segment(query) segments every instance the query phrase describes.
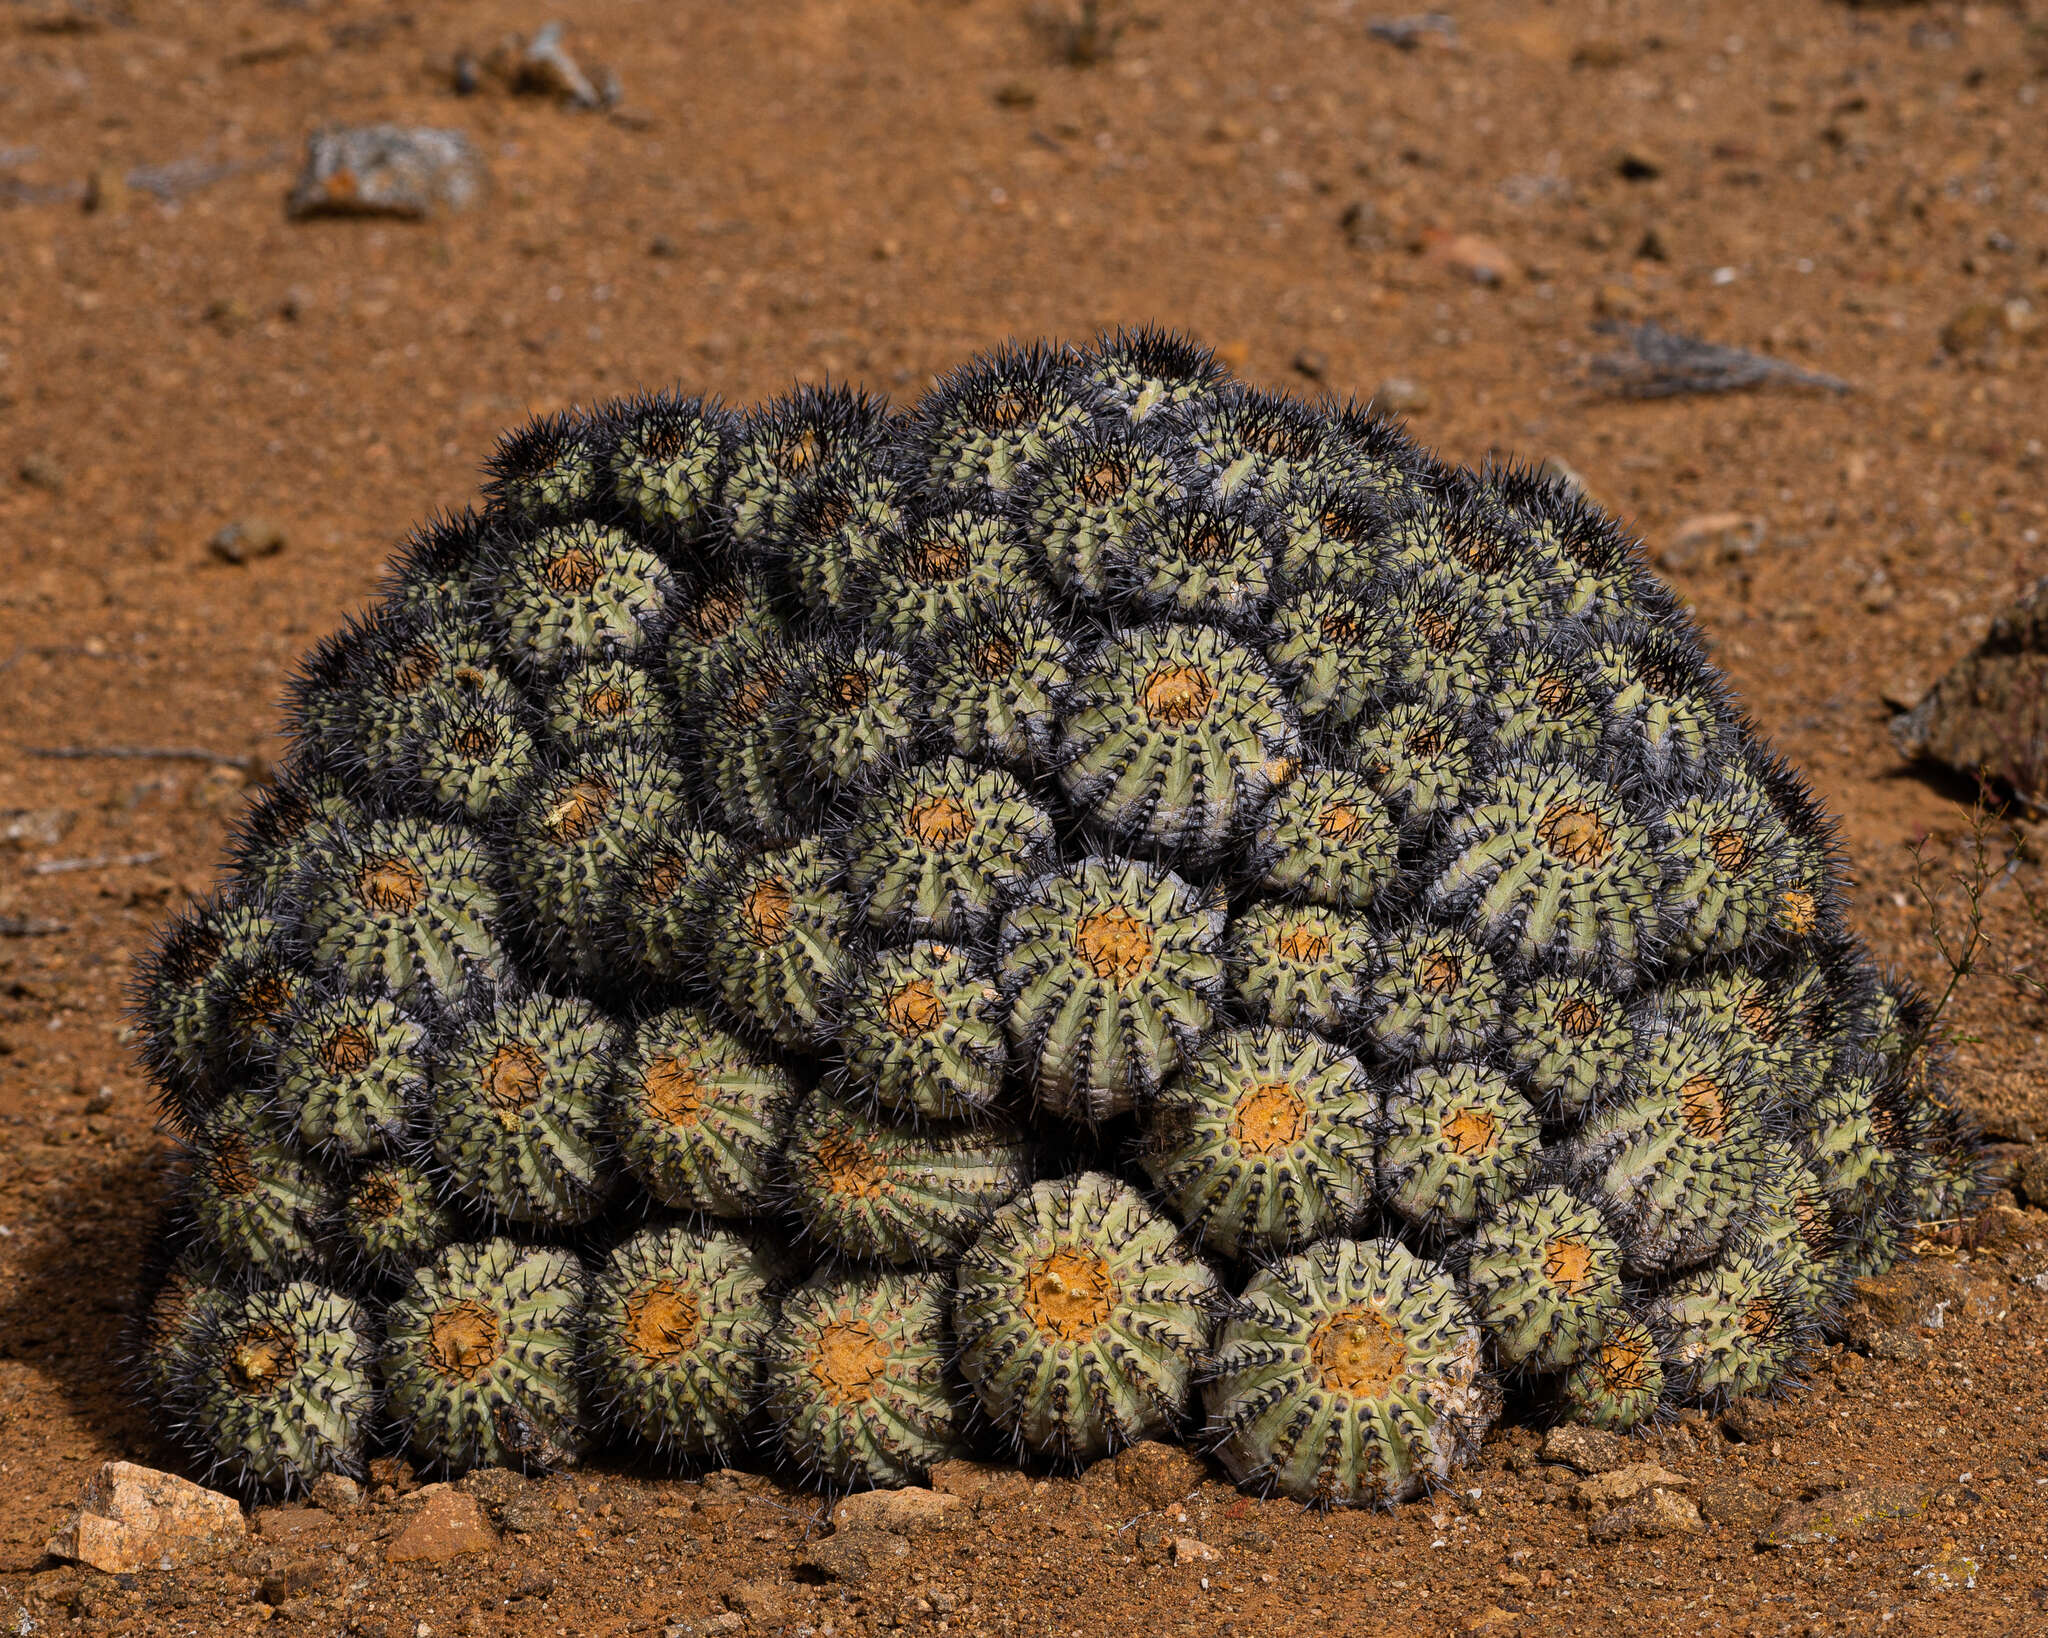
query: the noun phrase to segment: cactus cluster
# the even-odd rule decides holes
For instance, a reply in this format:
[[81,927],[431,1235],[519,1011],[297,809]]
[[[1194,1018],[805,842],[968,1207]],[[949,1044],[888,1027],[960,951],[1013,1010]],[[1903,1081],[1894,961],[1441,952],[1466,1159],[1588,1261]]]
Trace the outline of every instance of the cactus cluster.
[[808,388],[747,414],[667,393],[540,420],[502,442],[481,507],[430,524],[400,554],[382,600],[311,654],[290,692],[291,753],[238,830],[219,892],[167,928],[137,987],[148,1065],[184,1150],[141,1332],[139,1378],[173,1432],[219,1480],[274,1493],[397,1447],[428,1468],[562,1464],[609,1445],[680,1462],[774,1461],[830,1487],[907,1483],[960,1450],[1073,1463],[1150,1436],[1204,1444],[1240,1482],[1322,1504],[1395,1501],[1446,1478],[1506,1403],[1619,1429],[1792,1381],[1852,1279],[1897,1257],[1917,1219],[1962,1208],[1975,1185],[1970,1137],[1942,1097],[1919,1000],[1879,974],[1845,930],[1838,852],[1821,808],[1736,709],[1686,619],[1615,522],[1533,472],[1444,466],[1366,405],[1303,404],[1234,383],[1200,347],[1148,330],[980,357],[901,414],[853,390]]

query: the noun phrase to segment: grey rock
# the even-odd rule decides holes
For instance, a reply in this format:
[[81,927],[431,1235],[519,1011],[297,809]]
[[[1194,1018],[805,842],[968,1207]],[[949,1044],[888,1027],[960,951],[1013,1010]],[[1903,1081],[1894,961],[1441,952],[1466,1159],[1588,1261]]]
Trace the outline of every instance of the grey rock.
[[443,129],[380,124],[347,128],[323,128],[309,136],[305,165],[288,199],[288,214],[297,219],[326,215],[380,215],[420,220],[441,211],[464,210],[481,199],[490,184],[487,163],[463,133]]
[[2043,579],[1995,618],[1982,643],[1952,668],[1914,708],[1894,719],[1890,730],[1895,745],[1909,760],[1935,762],[1984,782],[2006,785],[2033,807],[2048,807],[2048,579]]

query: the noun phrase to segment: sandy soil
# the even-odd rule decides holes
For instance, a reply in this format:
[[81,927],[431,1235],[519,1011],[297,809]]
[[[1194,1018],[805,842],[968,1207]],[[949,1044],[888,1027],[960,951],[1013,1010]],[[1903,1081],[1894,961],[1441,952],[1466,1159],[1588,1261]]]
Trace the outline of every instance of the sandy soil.
[[[1455,1492],[1391,1515],[1320,1516],[1238,1497],[1213,1476],[1170,1497],[1142,1473],[996,1486],[945,1530],[854,1558],[828,1550],[814,1499],[760,1485],[597,1472],[488,1495],[496,1546],[440,1565],[390,1562],[389,1544],[433,1498],[393,1470],[359,1514],[267,1513],[248,1545],[195,1569],[113,1578],[45,1562],[41,1547],[100,1460],[156,1454],[111,1365],[163,1149],[121,1016],[126,972],[153,923],[212,878],[224,825],[277,746],[273,700],[294,657],[360,600],[409,522],[466,498],[495,432],[529,412],[671,380],[744,401],[827,374],[902,395],[989,342],[1154,318],[1193,329],[1261,384],[1344,393],[1411,382],[1417,433],[1458,459],[1556,457],[1640,528],[1698,613],[1748,705],[1841,814],[1860,928],[1885,958],[1937,987],[1947,976],[1910,891],[1911,841],[1947,872],[1970,796],[1897,767],[1883,720],[1977,637],[2000,601],[2047,571],[2048,15],[2038,0],[1972,6],[1461,0],[1456,45],[1390,46],[1352,0],[1146,6],[1093,65],[1069,62],[1054,0],[810,0],[576,7],[569,46],[624,81],[612,114],[450,84],[447,64],[547,15],[491,0],[400,10],[308,0],[15,0],[0,25],[0,1279],[0,1623],[7,1631],[476,1633],[1659,1632],[2048,1632],[2048,1439],[2040,1351],[2048,1325],[2048,1216],[1998,1210],[1872,1299],[1881,1310],[1794,1401],[1731,1421],[1680,1423],[1640,1453],[1683,1476],[1714,1527],[1704,1536],[1603,1545],[1568,1473],[1503,1436]],[[485,206],[430,223],[286,220],[283,196],[311,127],[388,118],[466,130],[496,173]],[[1600,318],[1651,318],[1845,377],[1855,388],[1627,403],[1586,384]],[[1951,1009],[1957,1085],[2014,1155],[2048,1126],[2041,1011],[1981,974]],[[1890,1486],[1908,1515],[1829,1542],[1759,1548],[1772,1517],[1799,1499]],[[277,554],[230,564],[207,543],[234,523],[283,534]],[[78,746],[199,747],[199,760],[48,759]],[[1989,901],[2006,960],[2027,951],[2011,891]]]

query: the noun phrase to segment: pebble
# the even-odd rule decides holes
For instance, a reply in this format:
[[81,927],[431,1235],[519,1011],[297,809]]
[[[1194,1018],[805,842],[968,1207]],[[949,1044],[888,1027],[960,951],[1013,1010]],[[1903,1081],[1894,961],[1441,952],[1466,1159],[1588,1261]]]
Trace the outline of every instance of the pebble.
[[1516,264],[1508,252],[1492,241],[1476,234],[1433,231],[1423,234],[1424,251],[1430,258],[1479,284],[1493,286],[1505,282],[1516,270]]
[[54,454],[44,451],[35,451],[21,458],[16,469],[17,476],[24,485],[54,494],[62,491],[65,482],[63,470]]
[[353,1479],[343,1474],[328,1472],[316,1479],[309,1492],[309,1499],[314,1506],[334,1515],[352,1513],[360,1507],[362,1500],[361,1486]]
[[849,1495],[834,1506],[830,1518],[836,1535],[879,1532],[906,1535],[947,1528],[961,1521],[971,1509],[961,1497],[926,1489],[908,1488],[899,1490],[876,1490]]
[[305,164],[286,204],[294,220],[325,215],[383,215],[419,220],[443,210],[463,210],[477,202],[488,188],[489,172],[482,156],[463,133],[445,129],[380,124],[367,126],[322,128],[308,138]]
[[573,107],[587,109],[605,107],[607,98],[562,44],[564,25],[558,21],[549,21],[532,37],[520,54],[513,86],[516,90],[556,96]]
[[1547,1431],[1540,1453],[1543,1460],[1571,1467],[1584,1474],[1599,1474],[1627,1466],[1634,1449],[1630,1442],[1611,1432],[1572,1424],[1561,1424]]
[[1169,1507],[1185,1499],[1209,1473],[1201,1459],[1185,1448],[1147,1439],[1122,1449],[1110,1461],[1118,1486],[1134,1493],[1147,1507],[1158,1509]]
[[2048,579],[2043,579],[1998,614],[1982,641],[1943,676],[1914,709],[1894,719],[1889,730],[1895,745],[1906,758],[1939,763],[1973,778],[1982,777],[2008,784],[2033,803],[2048,803],[2048,739],[2039,726],[2038,703],[2048,692]]
[[1761,1549],[1805,1545],[1877,1535],[1901,1522],[1926,1513],[1930,1493],[1914,1485],[1879,1485],[1846,1489],[1812,1500],[1793,1503],[1781,1509],[1756,1542]]
[[772,1626],[781,1620],[785,1609],[785,1597],[782,1589],[774,1580],[752,1579],[739,1583],[724,1596],[730,1607],[751,1621],[764,1626]]
[[1372,403],[1378,409],[1398,415],[1419,413],[1428,410],[1433,400],[1429,390],[1411,378],[1400,376],[1392,376],[1382,380],[1372,393]]
[[1301,349],[1293,358],[1293,368],[1307,379],[1322,381],[1328,373],[1329,359],[1326,353],[1313,349]]
[[1617,1509],[1594,1521],[1588,1530],[1589,1541],[1604,1542],[1631,1539],[1655,1539],[1678,1534],[1702,1534],[1708,1527],[1691,1499],[1658,1486],[1650,1489],[1628,1505]]
[[387,1563],[444,1563],[468,1554],[490,1552],[498,1540],[485,1521],[476,1498],[448,1488],[436,1488],[407,1527],[386,1549]]
[[1726,511],[1693,515],[1680,522],[1656,557],[1660,567],[1668,571],[1686,571],[1710,562],[1730,563],[1756,555],[1766,534],[1766,521],[1758,515]]
[[1220,1556],[1216,1549],[1193,1536],[1181,1535],[1171,1538],[1169,1545],[1169,1557],[1172,1564],[1177,1567],[1214,1561]]
[[1632,1463],[1610,1470],[1597,1473],[1582,1480],[1574,1492],[1574,1499],[1580,1506],[1591,1507],[1601,1503],[1610,1507],[1633,1501],[1647,1491],[1660,1487],[1689,1485],[1691,1481],[1685,1476],[1667,1471],[1654,1463]]
[[207,541],[207,550],[216,560],[233,565],[242,565],[257,559],[275,556],[285,549],[289,538],[283,529],[271,521],[251,518],[228,523]]
[[128,1462],[114,1461],[103,1464],[82,1491],[77,1515],[46,1545],[49,1556],[81,1563],[110,1574],[125,1574],[144,1569],[175,1567],[224,1542],[244,1537],[247,1527],[240,1507],[232,1498],[172,1474]]

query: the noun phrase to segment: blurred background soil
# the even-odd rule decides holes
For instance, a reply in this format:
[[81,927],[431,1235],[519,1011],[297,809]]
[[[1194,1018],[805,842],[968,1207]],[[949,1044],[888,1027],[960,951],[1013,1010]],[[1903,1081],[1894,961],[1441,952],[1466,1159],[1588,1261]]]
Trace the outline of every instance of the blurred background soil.
[[[111,1577],[45,1560],[42,1545],[102,1459],[161,1460],[114,1359],[164,1152],[122,1013],[128,970],[155,923],[211,881],[225,825],[279,750],[274,702],[296,656],[372,592],[382,559],[413,521],[469,498],[496,433],[531,413],[670,382],[744,404],[803,380],[852,380],[902,399],[988,344],[1150,320],[1190,329],[1261,386],[1382,396],[1450,458],[1558,460],[1643,534],[1753,712],[1837,812],[1858,879],[1852,914],[1880,955],[1939,992],[1950,976],[1914,879],[1913,845],[1952,941],[1983,859],[1990,944],[1949,1008],[1956,1085],[2012,1161],[2048,1129],[2042,1010],[1999,974],[2039,953],[2020,895],[2040,874],[2025,825],[1971,851],[1970,791],[1901,768],[1883,729],[2048,565],[2048,7],[1781,0],[1443,0],[1450,12],[1388,27],[1377,0],[1043,0],[596,0],[564,15],[564,42],[608,107],[508,85],[504,42],[549,14],[496,0],[391,6],[300,0],[4,0],[0,14],[0,1627],[27,1632],[686,1633],[2048,1632],[2048,1216],[2009,1209],[1939,1234],[1784,1405],[1680,1423],[1639,1448],[1698,1502],[1708,1533],[1605,1543],[1578,1475],[1506,1433],[1453,1491],[1393,1514],[1313,1515],[1158,1461],[993,1485],[935,1531],[835,1551],[814,1499],[758,1482],[599,1471],[489,1490],[482,1551],[393,1563],[392,1541],[445,1498],[388,1466],[362,1512],[271,1509],[246,1546],[192,1569]],[[285,198],[314,128],[385,120],[464,131],[493,175],[479,203],[423,221],[287,218]],[[1593,377],[1606,321],[1653,321],[1840,377],[1853,387],[1627,400]],[[1884,1516],[1761,1547],[1783,1510],[1842,1496],[1906,1498]],[[63,749],[175,749],[179,756],[49,758]]]

